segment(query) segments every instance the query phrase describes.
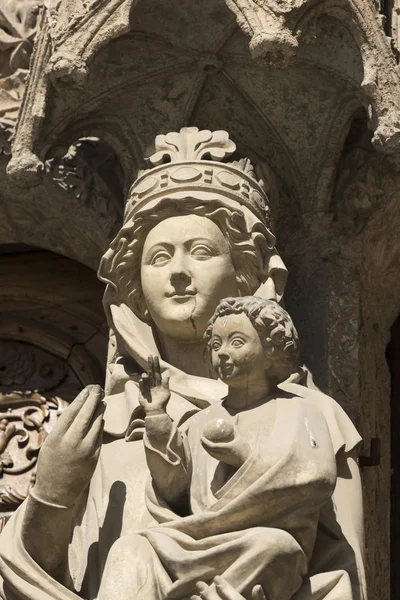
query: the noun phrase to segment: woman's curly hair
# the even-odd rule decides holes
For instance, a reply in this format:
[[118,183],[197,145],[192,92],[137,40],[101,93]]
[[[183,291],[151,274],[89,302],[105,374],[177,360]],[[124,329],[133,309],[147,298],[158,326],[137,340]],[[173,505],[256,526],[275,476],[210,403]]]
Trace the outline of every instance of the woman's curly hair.
[[258,333],[263,346],[273,358],[273,366],[268,375],[277,379],[276,383],[284,381],[292,374],[298,371],[300,350],[298,335],[290,316],[275,300],[268,300],[254,296],[245,296],[243,297],[234,297],[223,299],[218,305],[208,324],[204,337],[207,346],[210,350],[213,325],[217,319],[232,314],[238,314],[243,313],[247,316]]

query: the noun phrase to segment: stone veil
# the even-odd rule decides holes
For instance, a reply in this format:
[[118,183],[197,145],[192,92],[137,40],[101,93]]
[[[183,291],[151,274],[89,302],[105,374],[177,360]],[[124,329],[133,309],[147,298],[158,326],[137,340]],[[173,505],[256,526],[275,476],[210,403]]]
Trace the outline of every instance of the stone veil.
[[[268,184],[257,181],[253,167],[247,159],[228,161],[236,148],[226,132],[202,130],[192,127],[156,137],[155,151],[150,157],[151,168],[140,173],[130,190],[126,205],[124,224],[100,263],[99,278],[107,284],[104,300],[111,336],[105,395],[104,434],[97,435],[93,471],[82,469],[79,460],[86,460],[84,452],[61,451],[61,441],[52,433],[38,473],[38,481],[30,496],[8,523],[0,539],[0,597],[6,600],[95,599],[98,595],[107,558],[113,544],[122,536],[155,523],[145,505],[145,486],[149,475],[143,447],[144,414],[138,400],[137,384],[150,354],[160,355],[162,372],[169,375],[172,395],[168,411],[175,423],[182,424],[194,414],[225,396],[227,387],[213,377],[204,350],[203,336],[208,322],[220,300],[227,296],[256,296],[281,301],[286,281],[286,269],[276,249],[271,227]],[[284,391],[316,404],[325,416],[336,459],[336,490],[321,511],[315,545],[302,586],[295,596],[295,600],[365,600],[361,487],[357,463],[357,455],[360,439],[350,420],[335,401],[319,392],[300,385],[297,373],[280,386]],[[54,469],[44,466],[50,452],[58,453],[64,466],[56,474],[58,457],[53,457]],[[77,491],[73,480],[88,473]],[[50,488],[54,491],[47,498],[42,491]],[[129,443],[124,439],[130,421]],[[69,490],[68,501],[62,495],[62,489]]]

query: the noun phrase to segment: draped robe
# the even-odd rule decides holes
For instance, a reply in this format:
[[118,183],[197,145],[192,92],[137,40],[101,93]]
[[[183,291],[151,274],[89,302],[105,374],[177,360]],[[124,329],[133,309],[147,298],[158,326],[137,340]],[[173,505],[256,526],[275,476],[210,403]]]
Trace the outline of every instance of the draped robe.
[[[77,503],[72,536],[69,549],[69,575],[62,584],[56,581],[36,564],[24,548],[21,538],[21,527],[25,506],[21,506],[2,532],[0,548],[0,571],[5,583],[0,597],[10,600],[74,600],[78,598],[93,599],[97,597],[107,557],[114,542],[122,536],[130,535],[138,530],[151,532],[151,526],[166,521],[166,526],[154,529],[154,536],[168,536],[163,527],[196,540],[196,531],[204,526],[202,514],[207,500],[197,500],[196,514],[175,523],[169,508],[163,505],[154,490],[147,490],[149,511],[142,504],[149,472],[144,467],[144,449],[138,417],[138,439],[128,444],[122,437],[132,408],[126,395],[110,398],[106,422],[108,433],[100,455],[99,462],[88,491]],[[363,574],[353,540],[347,540],[337,520],[333,500],[328,498],[332,490],[332,479],[315,488],[315,507],[311,496],[312,483],[279,489],[280,471],[284,481],[295,446],[285,430],[285,411],[278,409],[277,422],[269,441],[268,450],[260,459],[270,465],[264,476],[253,482],[254,489],[264,493],[266,502],[260,515],[253,503],[249,501],[248,491],[228,483],[223,495],[209,512],[206,529],[201,530],[210,537],[223,533],[220,528],[226,519],[244,518],[236,528],[268,523],[269,527],[286,531],[291,529],[290,519],[292,514],[296,523],[293,538],[299,543],[308,564],[308,573],[293,598],[297,600],[359,600],[363,598]],[[329,397],[296,384],[281,384],[284,390],[306,400],[307,405],[323,415],[327,429],[322,439],[325,447],[331,445],[334,456],[353,450],[359,444],[360,438],[344,411]],[[293,420],[293,414],[290,419],[294,427],[299,426],[308,452],[317,456],[319,451],[307,445],[307,431],[301,418]],[[280,501],[271,505],[270,498],[274,485],[278,487]],[[303,465],[298,474],[307,480],[308,472]],[[318,444],[320,436],[309,427]],[[275,452],[283,451],[281,461]],[[304,498],[308,499],[307,507],[302,506]],[[250,469],[247,477],[256,472]],[[192,505],[196,505],[195,492]],[[152,533],[145,535],[150,541]],[[114,411],[117,402],[120,410]],[[283,447],[288,444],[286,455]],[[283,580],[286,573],[280,573]],[[118,434],[118,425],[122,427]]]
[[[187,491],[191,515],[180,518],[154,481],[147,488],[147,502],[150,513],[159,524],[120,539],[112,548],[105,572],[99,600],[115,598],[141,600],[188,599],[195,591],[195,583],[200,579],[211,585],[216,575],[221,575],[249,600],[253,586],[261,583],[268,600],[290,600],[301,585],[307,573],[314,546],[321,509],[332,495],[336,482],[336,461],[333,444],[340,444],[342,440],[333,440],[323,413],[316,404],[296,396],[280,392],[277,398],[236,413],[236,432],[251,443],[251,455],[235,473],[223,475],[224,465],[208,454],[200,443],[204,425],[217,418],[232,421],[231,413],[219,402],[191,417],[180,431],[174,426],[164,453],[153,446],[149,437],[145,434],[146,451],[151,472],[158,472],[170,498],[170,490]],[[351,594],[351,583],[347,576],[345,584],[337,582],[335,574],[330,576],[332,587],[337,586]],[[166,419],[163,414],[151,418],[162,428]],[[273,416],[272,432],[267,426]]]

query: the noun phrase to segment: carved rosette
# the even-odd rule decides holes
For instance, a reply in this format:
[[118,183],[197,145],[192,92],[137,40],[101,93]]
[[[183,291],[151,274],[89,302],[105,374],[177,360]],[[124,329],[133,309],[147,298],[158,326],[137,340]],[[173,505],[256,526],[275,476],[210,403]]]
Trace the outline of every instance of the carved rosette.
[[4,392],[9,392],[14,390],[23,388],[28,389],[38,389],[44,392],[55,390],[62,382],[66,378],[67,372],[67,368],[64,362],[60,358],[44,353],[32,345],[15,341],[7,340],[0,340],[0,388]]

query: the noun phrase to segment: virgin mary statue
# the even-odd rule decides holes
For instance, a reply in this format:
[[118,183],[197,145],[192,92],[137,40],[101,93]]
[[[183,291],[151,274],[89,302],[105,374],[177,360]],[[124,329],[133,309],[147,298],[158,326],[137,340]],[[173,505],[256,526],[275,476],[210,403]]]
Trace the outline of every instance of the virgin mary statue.
[[[138,402],[137,383],[150,355],[161,356],[161,369],[170,376],[171,400],[167,408],[171,417],[178,425],[226,394],[225,384],[213,378],[203,340],[207,324],[221,298],[252,295],[281,301],[286,279],[286,269],[276,249],[270,222],[268,190],[257,178],[248,159],[228,162],[236,147],[225,131],[201,131],[193,127],[156,137],[154,154],[149,158],[151,168],[140,173],[129,192],[123,226],[100,263],[99,278],[107,284],[104,301],[111,337],[105,399],[104,432],[101,424],[103,411],[99,390],[87,390],[67,409],[41,451],[35,488],[0,535],[0,598],[7,600],[93,600],[97,597],[110,548],[120,537],[155,523],[145,504],[145,485],[149,476],[143,444],[144,415]],[[343,410],[330,398],[299,384],[299,373],[280,385],[284,391],[314,401],[324,413],[336,458],[336,486],[332,497],[321,510],[316,538],[302,585],[295,600],[364,600],[362,506],[357,459],[360,438]],[[129,444],[124,438],[130,422]]]

